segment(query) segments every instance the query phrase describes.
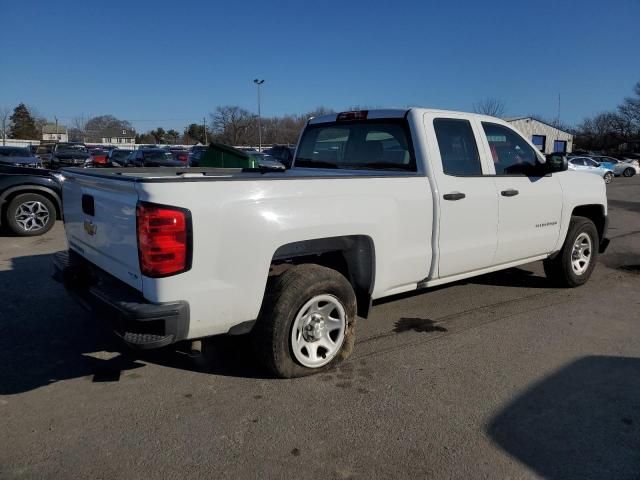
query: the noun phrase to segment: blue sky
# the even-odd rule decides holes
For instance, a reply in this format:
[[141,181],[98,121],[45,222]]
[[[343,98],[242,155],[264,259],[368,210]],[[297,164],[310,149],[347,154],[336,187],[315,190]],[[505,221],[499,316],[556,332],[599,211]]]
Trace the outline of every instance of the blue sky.
[[108,114],[131,121],[140,132],[158,127],[182,129],[187,123],[198,122],[218,105],[234,104],[256,111],[255,77],[264,78],[262,115],[306,112],[321,105],[339,110],[355,105],[387,107],[422,106],[466,110],[485,96],[504,100],[509,116],[534,113],[555,118],[560,93],[562,121],[577,123],[586,116],[615,107],[640,79],[640,0],[526,1],[359,1],[202,1],[178,2],[58,0],[51,2],[4,2],[1,11],[0,106],[14,107],[19,101],[35,107],[40,114],[68,124],[73,116]]

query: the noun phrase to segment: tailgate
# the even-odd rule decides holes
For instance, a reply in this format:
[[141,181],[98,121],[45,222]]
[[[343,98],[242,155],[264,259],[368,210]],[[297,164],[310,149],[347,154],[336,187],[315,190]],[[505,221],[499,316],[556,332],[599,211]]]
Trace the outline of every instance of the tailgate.
[[138,198],[135,182],[94,176],[89,173],[77,173],[65,171],[63,186],[63,206],[64,220],[67,239],[70,248],[97,266],[133,287],[142,291],[142,279],[139,266],[136,228],[136,209]]

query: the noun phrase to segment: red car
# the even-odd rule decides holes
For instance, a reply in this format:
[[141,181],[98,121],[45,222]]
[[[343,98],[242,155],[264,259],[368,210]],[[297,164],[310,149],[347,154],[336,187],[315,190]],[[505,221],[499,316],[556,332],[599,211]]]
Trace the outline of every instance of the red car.
[[104,165],[108,163],[108,158],[109,152],[105,150],[101,149],[92,149],[91,151],[90,149],[91,161],[95,164],[100,165]]

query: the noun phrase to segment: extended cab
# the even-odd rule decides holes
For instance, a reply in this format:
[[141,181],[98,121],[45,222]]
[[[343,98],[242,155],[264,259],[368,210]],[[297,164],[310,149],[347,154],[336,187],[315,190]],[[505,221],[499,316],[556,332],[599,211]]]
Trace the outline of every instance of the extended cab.
[[189,168],[64,170],[64,215],[69,252],[55,257],[58,276],[83,303],[112,320],[116,331],[129,345],[148,348],[220,334],[252,334],[260,358],[277,376],[292,377],[325,370],[348,356],[354,345],[356,316],[367,317],[372,300],[541,260],[551,281],[560,286],[575,287],[586,282],[595,266],[598,253],[606,248],[607,207],[605,185],[600,177],[567,171],[566,158],[554,157],[548,162],[527,139],[502,120],[482,115],[416,108],[405,110],[377,110],[339,113],[310,119],[302,133],[291,170]]

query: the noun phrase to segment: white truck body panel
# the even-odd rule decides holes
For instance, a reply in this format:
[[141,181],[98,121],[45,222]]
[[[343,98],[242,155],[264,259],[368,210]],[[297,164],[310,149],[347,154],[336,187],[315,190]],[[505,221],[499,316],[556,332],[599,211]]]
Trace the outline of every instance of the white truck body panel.
[[[359,235],[372,240],[375,267],[370,296],[375,299],[423,287],[441,284],[545,258],[562,247],[574,207],[582,205],[603,205],[606,213],[606,192],[603,180],[593,175],[565,172],[534,178],[523,176],[497,176],[482,122],[493,122],[512,129],[505,121],[480,115],[424,109],[372,111],[369,118],[407,118],[417,164],[417,172],[361,171],[295,168],[285,172],[260,175],[217,173],[206,177],[196,171],[181,176],[151,169],[145,174],[121,173],[118,179],[97,171],[67,171],[63,194],[65,223],[70,248],[91,262],[141,292],[149,302],[158,303],[182,300],[190,304],[189,339],[227,333],[232,327],[258,318],[274,253],[284,246],[301,241]],[[136,231],[136,204],[141,201],[189,209],[193,224],[193,262],[189,271],[164,278],[147,278],[139,273]],[[482,176],[456,176],[445,174],[433,122],[435,118],[469,119],[476,139],[482,168]],[[90,220],[82,211],[81,198],[84,193],[94,197],[96,213]],[[443,200],[443,194],[464,192],[467,197],[459,201]],[[336,120],[336,114],[309,121],[313,125]],[[518,196],[504,197],[500,192],[511,189],[519,190]],[[93,236],[84,230],[87,220],[96,226]]]

